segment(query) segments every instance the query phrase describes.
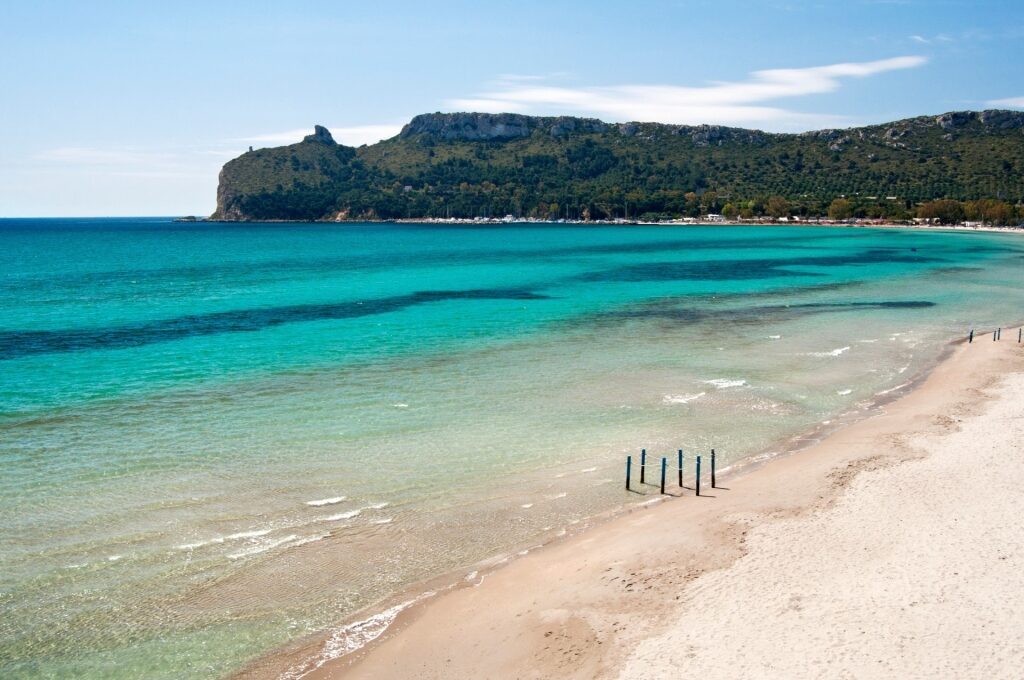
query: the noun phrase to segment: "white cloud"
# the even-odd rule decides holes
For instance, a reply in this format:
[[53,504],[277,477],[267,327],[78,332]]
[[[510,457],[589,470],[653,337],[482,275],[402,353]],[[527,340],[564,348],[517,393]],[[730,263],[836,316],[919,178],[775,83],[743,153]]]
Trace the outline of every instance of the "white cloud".
[[1020,108],[1024,108],[1024,96],[1019,97],[1014,97],[1001,99],[989,100],[984,103],[988,106],[1005,107]]
[[685,124],[714,123],[751,124],[780,129],[790,129],[815,124],[832,124],[842,119],[835,116],[804,114],[761,104],[772,100],[832,92],[838,89],[845,78],[863,78],[890,71],[919,67],[928,61],[923,56],[905,56],[869,62],[843,63],[808,68],[762,70],[753,72],[746,80],[738,82],[717,82],[701,87],[688,87],[672,85],[631,85],[576,87],[560,87],[531,83],[522,79],[501,81],[493,90],[471,97],[448,100],[445,105],[456,110],[495,112],[552,113],[580,113],[594,115],[615,121],[649,121]]
[[[335,140],[339,143],[351,146],[359,146],[363,144],[371,144],[395,136],[402,129],[402,124],[378,124],[374,125],[326,127],[330,130]],[[242,142],[259,145],[285,145],[299,142],[304,137],[312,133],[312,128],[303,128],[279,132],[256,135],[240,138]]]
[[914,42],[921,44],[948,43],[955,42],[953,38],[945,34],[940,33],[930,38],[925,37],[921,35],[913,35],[909,36],[909,39]]

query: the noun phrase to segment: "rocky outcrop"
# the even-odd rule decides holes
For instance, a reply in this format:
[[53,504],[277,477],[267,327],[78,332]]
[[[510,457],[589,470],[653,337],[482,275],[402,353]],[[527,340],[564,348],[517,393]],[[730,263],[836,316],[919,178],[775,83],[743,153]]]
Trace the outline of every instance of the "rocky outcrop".
[[699,147],[718,145],[729,142],[752,144],[764,142],[768,135],[759,131],[713,125],[701,125],[689,129],[689,134],[695,145]]
[[331,145],[336,145],[336,142],[328,129],[320,125],[315,125],[313,134],[304,137],[303,142],[321,143]]
[[968,111],[948,112],[935,118],[935,122],[943,129],[950,130],[961,128],[976,120],[986,127],[1005,130],[1024,127],[1024,112],[1004,110],[986,110],[979,112]]
[[563,116],[563,117],[539,119],[542,127],[546,127],[550,135],[554,137],[565,137],[574,134],[604,133],[610,127],[605,123],[596,119],[572,117]]
[[416,116],[399,134],[399,138],[405,139],[421,135],[444,141],[482,141],[518,139],[528,137],[536,131],[546,132],[555,137],[564,137],[573,134],[582,134],[604,132],[609,125],[595,119],[568,117],[538,117],[509,113],[494,114],[488,113],[435,113]]
[[941,115],[936,118],[936,122],[942,129],[949,130],[964,126],[973,120],[976,115],[972,112],[950,112]]
[[248,218],[241,209],[237,199],[239,191],[231,172],[230,163],[237,163],[239,159],[235,159],[224,166],[219,173],[215,212],[211,215],[210,219],[224,221],[244,221]]
[[220,173],[217,194],[217,207],[211,219],[227,221],[242,221],[256,219],[297,219],[322,216],[308,213],[333,207],[333,198],[323,195],[326,187],[331,186],[338,177],[353,177],[353,169],[350,164],[355,157],[355,149],[336,143],[328,129],[317,124],[312,134],[305,136],[301,142],[287,146],[252,150],[226,163]]
[[435,113],[415,116],[400,132],[399,138],[404,139],[419,135],[424,135],[441,140],[452,141],[457,140],[468,141],[512,139],[527,137],[532,133],[531,117],[516,114],[462,113]]
[[986,110],[977,114],[978,118],[982,124],[999,129],[1005,129],[1024,128],[1024,111],[994,110]]

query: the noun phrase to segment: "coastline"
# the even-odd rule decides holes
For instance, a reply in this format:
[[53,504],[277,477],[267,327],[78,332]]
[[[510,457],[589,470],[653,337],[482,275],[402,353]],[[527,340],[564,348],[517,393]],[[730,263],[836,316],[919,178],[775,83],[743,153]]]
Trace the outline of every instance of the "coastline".
[[295,220],[277,219],[255,220],[231,220],[207,218],[189,219],[177,218],[174,223],[275,224],[313,224],[317,225],[334,224],[339,226],[353,224],[422,224],[462,226],[482,226],[520,224],[535,225],[617,226],[702,227],[710,226],[721,227],[829,227],[895,229],[935,231],[1007,233],[1024,234],[1024,226],[976,226],[859,221],[853,222],[835,222],[815,220],[787,221],[762,221],[678,220],[650,222],[633,220],[563,220],[553,221],[537,219],[455,218],[349,219]]
[[[683,498],[645,500],[622,511],[594,518],[586,529],[516,557],[500,556],[464,579],[454,573],[437,578],[398,600],[382,603],[368,619],[365,611],[347,631],[365,636],[368,645],[337,658],[327,659],[351,642],[349,637],[318,636],[262,658],[242,670],[236,677],[503,677],[530,669],[536,676],[609,677],[627,661],[629,651],[654,635],[668,631],[689,583],[732,566],[747,553],[746,533],[789,518],[818,515],[828,511],[861,471],[891,466],[922,455],[894,442],[955,429],[943,412],[973,413],[989,398],[979,392],[993,385],[1004,362],[1013,361],[1014,371],[1024,369],[1014,342],[965,344],[952,343],[937,365],[863,417],[821,433],[805,434],[794,439],[819,440],[766,460],[753,459],[719,478],[727,487],[711,492],[706,486],[699,500],[687,489]],[[481,657],[479,649],[502,649],[502,653]],[[875,443],[865,452],[866,437]]]

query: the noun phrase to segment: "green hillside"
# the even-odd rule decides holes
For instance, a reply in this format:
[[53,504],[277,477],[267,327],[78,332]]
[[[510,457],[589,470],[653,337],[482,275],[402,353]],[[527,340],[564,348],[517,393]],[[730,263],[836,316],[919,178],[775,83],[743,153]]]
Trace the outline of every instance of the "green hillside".
[[222,170],[214,219],[241,220],[391,219],[396,218],[503,216],[507,214],[550,218],[675,217],[724,211],[728,214],[825,214],[835,198],[848,197],[842,212],[900,218],[911,216],[922,202],[945,198],[963,202],[987,198],[1014,204],[1024,202],[1024,113],[1008,111],[953,112],[861,128],[782,134],[716,126],[682,126],[646,123],[608,124],[593,119],[528,117],[516,114],[428,114],[415,117],[396,137],[356,149],[337,144],[323,127],[295,145],[251,151],[227,163]]

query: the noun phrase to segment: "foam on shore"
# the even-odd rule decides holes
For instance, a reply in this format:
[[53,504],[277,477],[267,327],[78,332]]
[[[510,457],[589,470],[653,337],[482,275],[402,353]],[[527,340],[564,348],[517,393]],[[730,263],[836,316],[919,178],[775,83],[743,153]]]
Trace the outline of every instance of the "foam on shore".
[[336,504],[344,501],[348,498],[345,496],[338,496],[329,498],[307,501],[305,505],[317,507]]

